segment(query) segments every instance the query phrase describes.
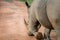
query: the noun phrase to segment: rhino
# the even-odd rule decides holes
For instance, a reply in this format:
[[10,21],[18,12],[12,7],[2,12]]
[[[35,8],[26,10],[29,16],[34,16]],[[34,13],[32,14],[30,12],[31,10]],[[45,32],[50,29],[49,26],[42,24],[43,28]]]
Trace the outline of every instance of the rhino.
[[[39,34],[38,30],[41,26],[42,25],[46,28],[45,31],[44,35],[45,33],[44,38],[46,37],[47,37],[47,40],[52,40],[49,38],[50,36],[49,37],[51,30],[55,30],[56,31],[57,39],[58,40],[60,40],[60,0],[33,0],[33,2],[30,7],[27,3],[26,1],[27,8],[28,6],[28,10],[29,16],[28,14],[29,18],[29,26],[28,30],[29,28],[29,33],[28,33],[31,37],[33,35],[39,37],[36,35],[40,35]],[[37,40],[42,40],[38,38],[37,38]],[[40,25],[40,27],[37,26]],[[44,40],[46,39],[42,39]]]

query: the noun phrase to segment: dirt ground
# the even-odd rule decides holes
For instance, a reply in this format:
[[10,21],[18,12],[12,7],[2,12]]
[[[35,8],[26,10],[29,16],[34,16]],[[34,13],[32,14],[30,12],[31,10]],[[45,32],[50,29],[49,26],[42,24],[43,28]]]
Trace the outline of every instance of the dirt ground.
[[[36,40],[35,37],[32,37],[27,35],[28,31],[24,22],[24,19],[26,20],[26,22],[28,22],[28,13],[27,13],[27,9],[24,3],[20,2],[17,1],[17,2],[15,1],[15,2],[13,2],[14,4],[9,4],[8,2],[6,3],[6,2],[3,2],[3,4],[4,6],[1,7],[1,9],[0,9],[0,14],[1,16],[0,16],[0,40]],[[56,40],[56,38],[54,32],[51,33],[51,38],[52,40]],[[44,33],[44,27],[42,27],[39,29],[39,32],[41,32]],[[0,3],[0,6],[2,3]],[[9,6],[7,6],[8,4]],[[15,5],[14,5],[15,4]],[[6,6],[5,5],[6,5]],[[7,7],[6,6],[7,6]]]

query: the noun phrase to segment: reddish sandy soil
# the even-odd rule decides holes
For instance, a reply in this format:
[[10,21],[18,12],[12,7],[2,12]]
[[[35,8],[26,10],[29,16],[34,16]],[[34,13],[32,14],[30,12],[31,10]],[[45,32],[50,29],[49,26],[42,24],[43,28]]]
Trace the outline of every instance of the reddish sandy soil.
[[[24,3],[21,2],[14,2],[10,4],[6,2],[3,2],[3,4],[2,3],[0,3],[0,6],[2,4],[2,6],[0,7],[1,9],[0,9],[0,14],[1,16],[0,16],[0,40],[37,40],[34,37],[31,37],[27,35],[28,30],[27,30],[25,23],[24,23],[24,18],[26,20],[26,22],[28,22],[28,13],[27,13],[27,9]],[[39,32],[41,32],[44,33],[44,28],[42,26],[41,29],[39,29]],[[55,36],[52,36],[52,39],[56,40],[54,38],[55,38]],[[54,33],[52,32],[51,35],[54,35]],[[15,3],[13,4],[13,3]],[[14,4],[16,4],[14,5]],[[7,5],[5,6],[5,5]],[[16,6],[15,6],[16,5]]]

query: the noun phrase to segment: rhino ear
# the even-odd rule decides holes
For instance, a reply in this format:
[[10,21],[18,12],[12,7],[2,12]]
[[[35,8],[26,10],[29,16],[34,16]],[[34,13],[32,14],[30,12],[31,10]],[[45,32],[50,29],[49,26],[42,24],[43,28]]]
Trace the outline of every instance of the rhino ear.
[[30,6],[26,0],[25,2],[26,5],[29,9],[30,7]]

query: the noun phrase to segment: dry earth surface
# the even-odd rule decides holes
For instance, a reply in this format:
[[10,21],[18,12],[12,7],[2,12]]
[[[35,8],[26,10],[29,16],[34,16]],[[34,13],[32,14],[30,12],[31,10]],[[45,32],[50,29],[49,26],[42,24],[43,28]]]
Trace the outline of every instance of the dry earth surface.
[[[28,31],[24,22],[24,18],[25,19],[27,23],[28,21],[28,16],[27,9],[24,3],[17,1],[18,2],[15,1],[11,3],[5,2],[0,2],[0,40],[36,40],[35,37],[28,36],[27,33]],[[56,40],[54,32],[51,33],[51,38],[52,40]],[[42,27],[39,29],[39,33],[40,32],[44,33],[44,27]],[[14,3],[14,4],[13,5],[13,3]]]

